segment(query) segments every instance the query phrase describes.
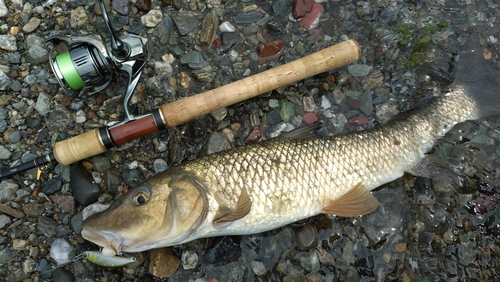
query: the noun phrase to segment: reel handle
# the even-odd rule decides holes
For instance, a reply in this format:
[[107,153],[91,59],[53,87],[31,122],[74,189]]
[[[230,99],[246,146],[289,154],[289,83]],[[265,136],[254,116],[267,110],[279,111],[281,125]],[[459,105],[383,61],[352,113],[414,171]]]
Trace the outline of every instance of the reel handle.
[[100,154],[113,147],[120,145],[137,138],[156,132],[160,129],[173,127],[216,110],[248,99],[308,77],[355,62],[361,57],[362,53],[360,46],[355,40],[347,40],[307,56],[277,67],[209,91],[166,104],[155,110],[152,114],[109,129],[105,128],[96,129],[74,137],[56,143],[54,147],[54,155],[58,162],[64,165],[68,165],[74,162]]

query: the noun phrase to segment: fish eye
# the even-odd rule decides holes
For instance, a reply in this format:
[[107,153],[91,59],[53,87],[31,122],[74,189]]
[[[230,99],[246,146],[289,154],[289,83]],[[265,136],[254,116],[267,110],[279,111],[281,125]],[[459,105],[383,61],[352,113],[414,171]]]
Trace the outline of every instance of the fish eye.
[[141,205],[145,203],[149,200],[150,196],[150,193],[147,191],[141,189],[133,193],[133,200],[136,205]]

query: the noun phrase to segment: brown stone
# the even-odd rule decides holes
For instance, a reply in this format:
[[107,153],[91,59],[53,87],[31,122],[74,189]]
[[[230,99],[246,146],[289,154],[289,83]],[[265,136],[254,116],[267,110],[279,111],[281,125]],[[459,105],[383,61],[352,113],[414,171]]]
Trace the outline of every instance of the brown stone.
[[277,40],[266,44],[259,44],[257,47],[259,55],[259,58],[258,63],[260,64],[264,64],[272,61],[278,59],[281,55],[284,49],[284,42],[281,40]]
[[0,204],[0,213],[4,213],[11,216],[15,218],[24,218],[25,216],[24,212],[20,211],[9,206],[4,204]]
[[170,248],[160,248],[151,250],[150,257],[149,271],[155,276],[164,278],[172,276],[179,267],[180,265],[180,259],[171,253]]
[[296,19],[300,19],[310,12],[313,6],[314,1],[312,0],[293,0],[292,3],[292,16]]
[[217,14],[213,11],[209,12],[204,18],[202,22],[202,29],[201,38],[200,38],[203,46],[210,46],[215,39],[216,37],[216,32],[219,24],[219,20]]
[[151,0],[137,0],[135,4],[135,5],[138,9],[139,10],[145,12],[149,12],[151,9]]

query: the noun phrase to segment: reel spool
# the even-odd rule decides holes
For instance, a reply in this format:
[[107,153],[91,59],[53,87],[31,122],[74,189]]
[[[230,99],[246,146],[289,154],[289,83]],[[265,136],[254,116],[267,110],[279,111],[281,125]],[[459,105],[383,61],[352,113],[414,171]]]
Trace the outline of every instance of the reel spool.
[[58,35],[49,37],[46,41],[56,45],[63,43],[68,47],[68,51],[55,55],[51,55],[49,62],[52,70],[65,93],[74,97],[84,93],[92,94],[103,90],[116,82],[120,72],[125,73],[128,77],[128,84],[124,100],[124,106],[126,117],[123,123],[137,118],[129,114],[128,102],[136,86],[143,69],[149,58],[149,53],[147,49],[147,39],[136,35],[129,34],[119,38],[114,32],[108,17],[106,9],[102,0],[98,0],[102,12],[102,16],[108,30],[110,37],[110,41],[105,44],[99,35],[90,35],[81,37],[63,36]]

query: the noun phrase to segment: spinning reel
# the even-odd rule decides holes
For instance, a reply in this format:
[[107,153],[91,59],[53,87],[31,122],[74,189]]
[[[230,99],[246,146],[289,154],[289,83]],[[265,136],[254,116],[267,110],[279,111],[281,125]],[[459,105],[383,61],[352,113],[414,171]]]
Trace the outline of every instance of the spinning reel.
[[128,106],[128,102],[139,80],[141,73],[149,58],[149,53],[147,49],[147,39],[142,37],[130,34],[124,36],[120,38],[115,34],[110,23],[103,0],[97,0],[101,9],[104,22],[108,30],[110,37],[110,42],[104,43],[99,35],[91,35],[82,37],[52,36],[46,40],[55,45],[61,43],[65,43],[68,47],[69,51],[51,57],[49,61],[52,69],[60,85],[67,94],[74,97],[83,93],[92,94],[103,90],[116,82],[120,72],[125,73],[128,77],[128,84],[124,99],[125,119],[121,124],[137,118],[130,114]]

